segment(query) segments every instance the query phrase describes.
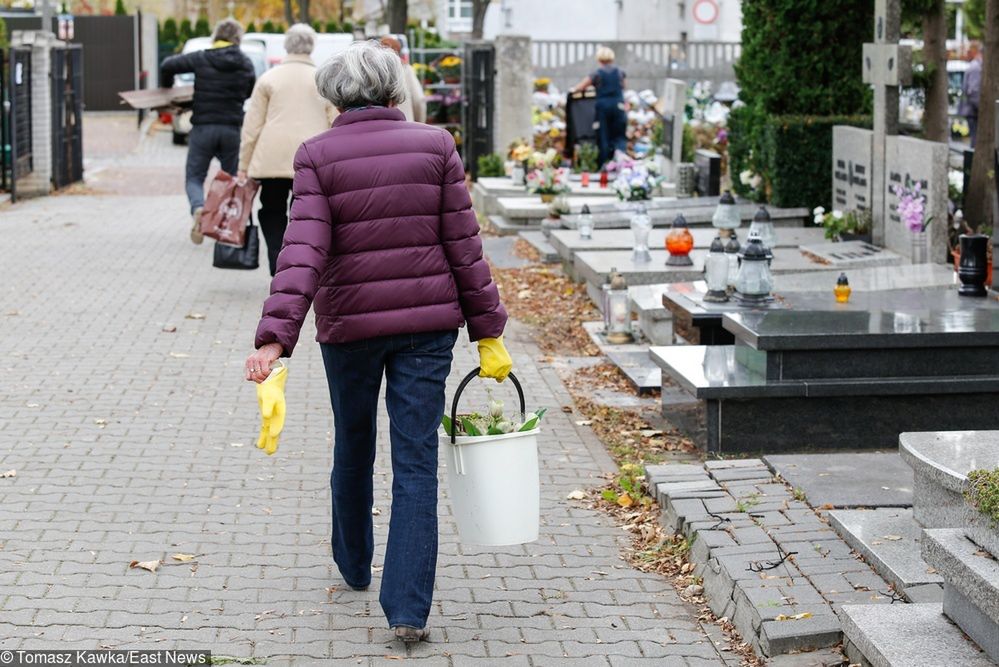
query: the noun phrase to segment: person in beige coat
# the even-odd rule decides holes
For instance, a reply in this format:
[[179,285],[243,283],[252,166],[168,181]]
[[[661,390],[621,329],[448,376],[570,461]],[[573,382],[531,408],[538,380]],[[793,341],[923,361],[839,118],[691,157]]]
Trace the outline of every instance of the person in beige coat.
[[[403,63],[404,81],[406,92],[406,99],[397,106],[404,114],[407,121],[426,123],[426,100],[423,87],[411,65]],[[401,57],[401,43],[392,36],[386,35],[379,40],[382,45],[391,48]]]
[[315,32],[309,25],[295,24],[285,34],[285,49],[287,54],[282,63],[263,74],[256,82],[242,126],[238,179],[243,180],[250,176],[261,183],[259,222],[266,243],[271,276],[275,275],[277,258],[281,249],[288,220],[288,207],[294,173],[293,160],[298,147],[306,140],[330,128],[337,112],[329,102],[320,96],[315,83],[316,68],[310,56],[315,44]]

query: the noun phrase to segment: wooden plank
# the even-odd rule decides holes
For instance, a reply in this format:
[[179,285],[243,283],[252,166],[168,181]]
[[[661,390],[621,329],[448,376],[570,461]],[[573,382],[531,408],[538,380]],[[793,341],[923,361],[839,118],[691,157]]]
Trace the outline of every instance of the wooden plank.
[[123,101],[134,109],[155,109],[166,108],[189,102],[193,99],[193,86],[181,86],[172,88],[147,89],[118,92]]

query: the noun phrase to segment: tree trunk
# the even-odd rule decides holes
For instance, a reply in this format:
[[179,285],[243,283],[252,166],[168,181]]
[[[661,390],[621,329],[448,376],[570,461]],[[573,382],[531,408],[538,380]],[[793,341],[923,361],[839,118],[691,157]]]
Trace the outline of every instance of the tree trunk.
[[388,0],[387,19],[390,33],[397,34],[405,33],[407,21],[408,4],[407,0]]
[[977,229],[984,225],[991,227],[993,222],[993,208],[996,196],[995,151],[996,146],[995,125],[995,106],[999,91],[999,0],[986,0],[986,33],[984,37],[981,90],[976,143],[969,189],[966,194],[964,213],[969,224]]
[[294,15],[292,5],[292,0],[284,0],[284,14],[285,22],[286,26],[291,26],[294,22]]
[[301,23],[310,24],[310,0],[298,0],[299,14],[299,22]]
[[947,143],[949,138],[948,97],[948,82],[946,69],[947,57],[946,41],[947,33],[947,21],[944,0],[933,0],[932,6],[923,18],[923,35],[924,39],[923,52],[926,66],[931,71],[931,78],[925,92],[925,107],[923,122],[926,140]]
[[473,18],[472,39],[482,39],[483,35],[484,21],[490,0],[473,0]]

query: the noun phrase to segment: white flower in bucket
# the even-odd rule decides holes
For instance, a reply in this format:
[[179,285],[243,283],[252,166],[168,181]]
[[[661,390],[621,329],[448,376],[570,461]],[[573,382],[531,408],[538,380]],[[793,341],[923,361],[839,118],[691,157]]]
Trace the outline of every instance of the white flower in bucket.
[[512,372],[509,377],[517,391],[520,404],[519,420],[509,418],[504,412],[504,403],[490,396],[485,414],[473,413],[458,415],[458,404],[462,391],[480,373],[477,369],[464,378],[455,394],[450,414],[442,417],[443,432],[439,439],[446,452],[448,486],[460,538],[463,543],[496,546],[526,543],[537,540],[540,514],[540,485],[537,438],[540,432],[539,424],[545,413],[544,409],[525,414],[526,409],[522,387]]

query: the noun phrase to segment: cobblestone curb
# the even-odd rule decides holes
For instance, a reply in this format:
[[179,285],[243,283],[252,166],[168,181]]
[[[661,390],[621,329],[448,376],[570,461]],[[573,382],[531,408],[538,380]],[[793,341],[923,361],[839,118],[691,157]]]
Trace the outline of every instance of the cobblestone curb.
[[[707,604],[716,615],[728,618],[759,655],[770,657],[837,646],[843,637],[836,611],[841,604],[890,602],[889,587],[807,504],[794,498],[792,492],[758,459],[709,462],[702,465],[648,466],[646,477],[662,508],[661,520],[665,528],[683,535],[690,541],[690,560],[695,564],[694,575],[702,577]],[[802,654],[800,665],[825,663]],[[831,664],[839,664],[837,654],[829,652]]]

